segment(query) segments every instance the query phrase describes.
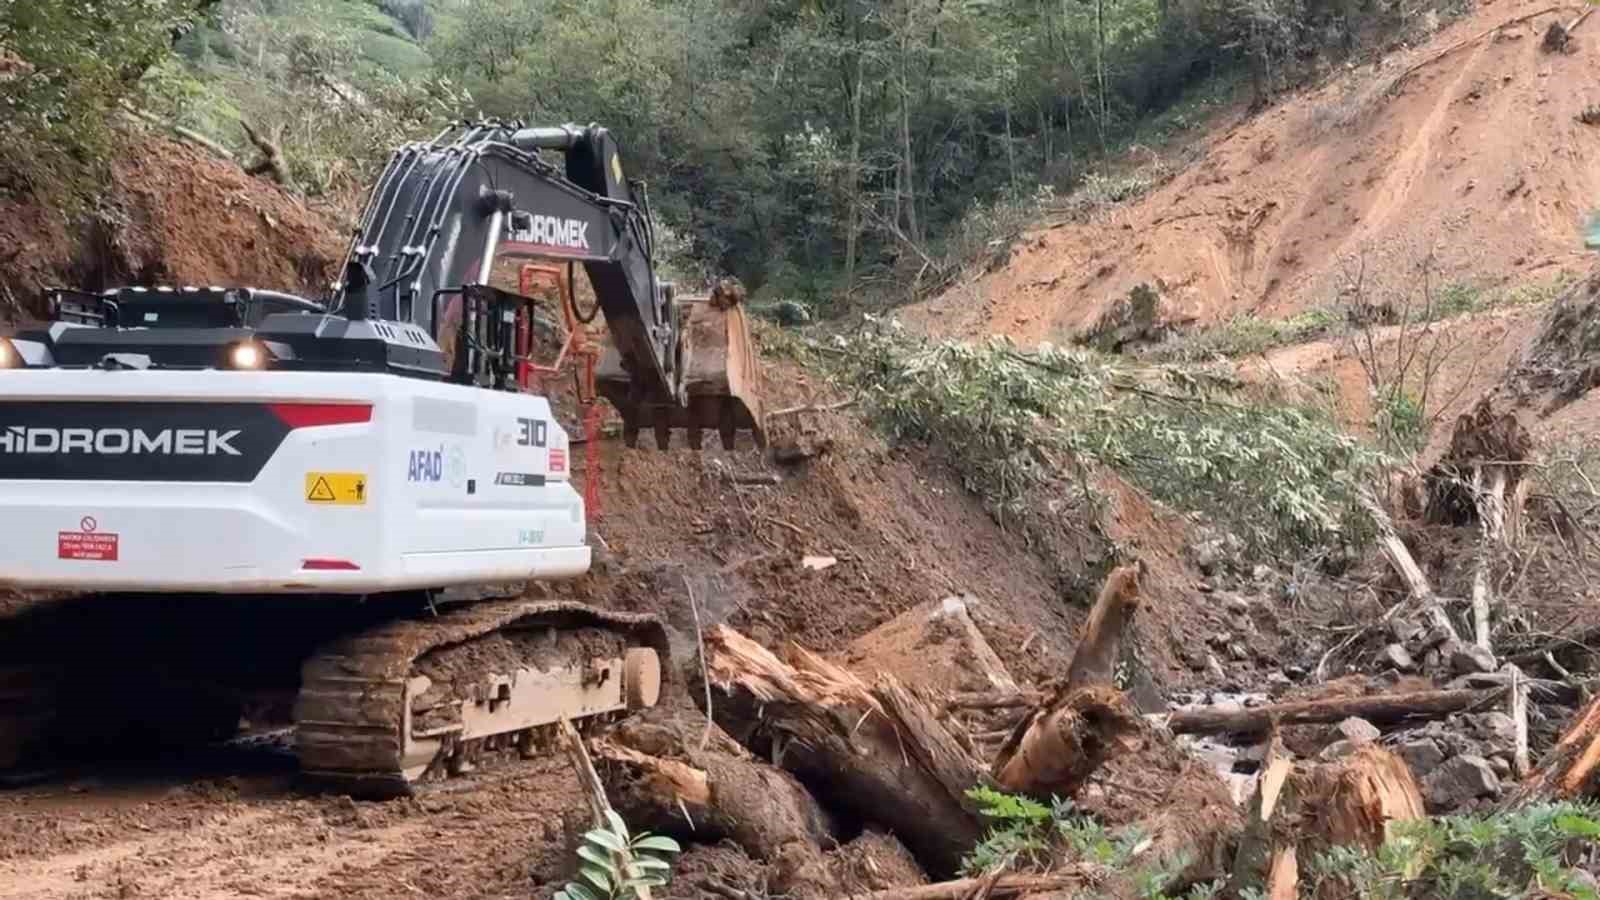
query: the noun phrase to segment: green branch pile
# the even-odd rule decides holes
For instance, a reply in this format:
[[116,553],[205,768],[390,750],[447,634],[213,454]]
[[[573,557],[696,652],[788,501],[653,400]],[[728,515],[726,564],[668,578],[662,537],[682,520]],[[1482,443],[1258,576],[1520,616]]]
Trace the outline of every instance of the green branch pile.
[[1252,400],[1198,368],[1133,366],[1099,354],[1045,346],[1028,352],[1001,338],[981,344],[931,343],[904,336],[895,324],[872,321],[857,336],[837,338],[836,352],[820,353],[844,383],[860,391],[868,412],[894,439],[924,442],[941,450],[959,470],[968,488],[983,498],[1001,523],[1021,515],[1048,485],[1090,483],[1084,474],[1093,465],[1110,468],[1176,510],[1201,512],[1231,529],[1262,555],[1297,554],[1362,539],[1364,517],[1355,497],[1359,486],[1382,462],[1381,456],[1316,411]]

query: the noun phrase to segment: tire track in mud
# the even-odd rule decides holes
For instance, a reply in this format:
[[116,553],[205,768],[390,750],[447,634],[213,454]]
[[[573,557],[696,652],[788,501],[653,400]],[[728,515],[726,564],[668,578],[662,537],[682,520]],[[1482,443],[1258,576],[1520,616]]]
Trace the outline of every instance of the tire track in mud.
[[347,798],[298,794],[287,777],[236,777],[179,784],[119,784],[112,780],[0,794],[0,895],[11,900],[86,900],[104,898],[203,900],[225,897],[262,898],[528,897],[531,873],[557,866],[564,854],[562,812],[582,806],[573,777],[560,757],[505,763],[468,779],[425,792],[417,798],[386,803],[356,803]]

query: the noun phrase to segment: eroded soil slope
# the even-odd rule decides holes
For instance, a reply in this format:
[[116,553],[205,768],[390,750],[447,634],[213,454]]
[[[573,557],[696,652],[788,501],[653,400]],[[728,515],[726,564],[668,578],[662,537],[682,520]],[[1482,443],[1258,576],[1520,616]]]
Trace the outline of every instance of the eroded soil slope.
[[113,178],[89,208],[70,215],[35,198],[0,197],[0,308],[9,307],[7,291],[28,314],[42,313],[42,289],[57,286],[95,290],[132,284],[187,284],[271,288],[317,296],[331,278],[345,247],[330,219],[277,188],[199,150],[166,140],[129,134],[129,145],[112,163]]
[[1541,0],[1499,0],[1441,31],[1428,44],[1349,72],[1216,136],[1203,158],[1153,193],[1092,220],[1027,235],[1007,265],[903,312],[906,320],[938,336],[964,337],[1000,333],[1028,342],[1061,339],[1093,326],[1109,305],[1142,283],[1160,289],[1165,320],[1203,325],[1245,312],[1275,317],[1330,304],[1357,278],[1369,289],[1408,282],[1419,258],[1432,252],[1437,284],[1454,280],[1501,284],[1552,278],[1560,271],[1581,272],[1582,224],[1600,196],[1600,129],[1578,121],[1585,108],[1600,100],[1600,43],[1580,29],[1570,53],[1545,53],[1540,40],[1550,23],[1575,19],[1579,8],[1550,8]]

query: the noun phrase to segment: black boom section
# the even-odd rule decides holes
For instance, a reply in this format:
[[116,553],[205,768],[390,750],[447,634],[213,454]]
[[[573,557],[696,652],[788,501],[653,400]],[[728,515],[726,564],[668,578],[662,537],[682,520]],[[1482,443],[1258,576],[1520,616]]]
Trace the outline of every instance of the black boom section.
[[[444,344],[444,323],[434,323],[436,293],[458,294],[463,286],[487,283],[486,270],[507,240],[524,252],[582,262],[594,285],[613,340],[634,377],[672,394],[676,324],[654,273],[652,228],[648,213],[625,180],[613,139],[600,127],[523,128],[515,124],[490,122],[451,130],[430,143],[408,145],[393,154],[370,199],[335,288],[332,310],[347,317],[415,323]],[[565,154],[563,168],[539,157],[542,149]]]
[[0,401],[0,480],[146,481],[247,483],[254,480],[293,428],[270,404],[228,403]]

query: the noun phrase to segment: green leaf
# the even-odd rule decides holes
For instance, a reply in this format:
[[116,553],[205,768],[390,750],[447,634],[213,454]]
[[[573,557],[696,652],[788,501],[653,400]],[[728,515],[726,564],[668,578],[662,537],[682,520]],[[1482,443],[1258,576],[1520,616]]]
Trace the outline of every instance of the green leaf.
[[610,851],[619,852],[627,850],[626,841],[607,829],[598,828],[585,833],[584,840]]
[[611,830],[625,842],[629,839],[629,831],[625,822],[621,816],[613,810],[607,808],[605,815],[611,825]]
[[1600,838],[1600,824],[1593,820],[1579,815],[1571,814],[1557,816],[1554,821],[1556,827],[1567,834],[1580,837]]
[[584,866],[580,871],[580,876],[588,881],[601,891],[608,895],[612,892],[613,884],[612,872],[593,866]]
[[634,850],[657,851],[677,854],[681,851],[681,847],[674,839],[661,835],[647,835],[642,836],[633,842],[632,846]]
[[599,865],[609,867],[613,865],[609,855],[588,844],[580,844],[576,851],[578,855],[584,859]]
[[589,887],[579,883],[568,883],[562,891],[556,895],[556,900],[606,900],[606,896],[595,894]]
[[665,860],[649,856],[637,856],[630,865],[630,869],[633,869],[646,872],[651,871],[671,871],[671,864]]

